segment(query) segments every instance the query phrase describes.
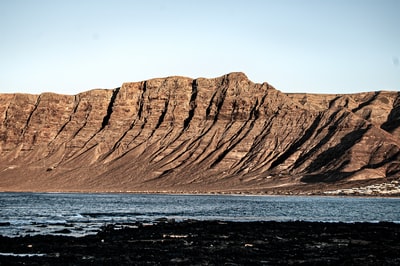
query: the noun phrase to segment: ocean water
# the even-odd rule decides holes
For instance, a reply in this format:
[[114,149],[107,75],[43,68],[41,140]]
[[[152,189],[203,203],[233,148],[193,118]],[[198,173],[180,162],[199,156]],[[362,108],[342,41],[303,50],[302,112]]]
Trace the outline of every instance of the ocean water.
[[85,194],[63,193],[0,193],[0,235],[10,236],[44,234],[65,234],[77,236],[91,234],[95,234],[102,226],[113,223],[122,226],[132,225],[136,222],[153,223],[165,218],[180,221],[188,219],[207,220],[242,221],[296,221],[343,222],[379,222],[383,221],[400,223],[400,198],[329,197],[305,196],[247,196],[225,195],[186,195],[152,194]]

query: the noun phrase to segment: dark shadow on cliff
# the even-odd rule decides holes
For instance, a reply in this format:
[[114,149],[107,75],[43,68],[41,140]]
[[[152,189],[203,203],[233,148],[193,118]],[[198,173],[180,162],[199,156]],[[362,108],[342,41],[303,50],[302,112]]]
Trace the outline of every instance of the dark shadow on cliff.
[[[314,174],[306,175],[301,178],[301,181],[306,183],[325,182],[333,182],[341,180],[351,176],[355,172],[343,172],[343,168],[350,163],[350,159],[348,158],[347,151],[351,149],[362,137],[371,127],[371,125],[366,126],[368,127],[358,129],[349,133],[343,137],[337,145],[328,149],[320,154],[307,168],[304,172],[311,173],[316,173]],[[331,168],[332,169],[325,172],[321,172],[321,167]]]
[[314,133],[317,129],[321,121],[321,119],[322,115],[320,114],[314,121],[310,127],[306,130],[301,138],[295,142],[282,154],[274,161],[272,162],[271,167],[271,168],[275,168],[277,166],[281,164],[286,160],[302,146],[308,140],[309,140]]
[[395,101],[393,105],[393,108],[388,116],[387,121],[381,125],[381,128],[386,131],[390,133],[391,133],[400,126],[400,92],[399,92]]
[[333,171],[329,171],[329,172],[318,174],[314,174],[306,175],[301,178],[301,182],[308,183],[317,183],[321,182],[326,183],[334,183],[340,180],[346,179],[347,178],[353,175],[356,172],[347,172]]

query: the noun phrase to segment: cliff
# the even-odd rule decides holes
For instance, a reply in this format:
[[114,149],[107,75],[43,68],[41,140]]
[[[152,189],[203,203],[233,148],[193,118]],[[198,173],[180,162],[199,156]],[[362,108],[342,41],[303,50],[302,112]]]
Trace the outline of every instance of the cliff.
[[124,191],[147,192],[231,192],[278,193],[321,192],[332,189],[381,183],[400,179],[400,94],[396,92],[371,92],[342,95],[284,94],[266,83],[260,84],[253,83],[242,73],[231,73],[215,79],[176,77],[159,78],[140,82],[125,83],[119,88],[111,90],[91,90],[74,96],[45,93],[39,95],[17,94],[0,94],[0,191]]

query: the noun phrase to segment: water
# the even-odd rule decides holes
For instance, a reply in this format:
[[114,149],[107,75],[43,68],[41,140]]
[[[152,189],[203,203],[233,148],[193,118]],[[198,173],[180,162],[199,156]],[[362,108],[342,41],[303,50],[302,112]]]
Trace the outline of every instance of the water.
[[110,223],[128,225],[137,222],[154,222],[162,218],[181,220],[189,219],[206,220],[247,221],[292,221],[296,220],[330,222],[375,222],[386,221],[400,223],[400,198],[363,198],[349,197],[251,196],[215,195],[175,195],[153,194],[103,194],[33,193],[0,193],[0,234],[9,236],[43,234],[65,234],[77,236],[81,235],[94,234],[103,226]]

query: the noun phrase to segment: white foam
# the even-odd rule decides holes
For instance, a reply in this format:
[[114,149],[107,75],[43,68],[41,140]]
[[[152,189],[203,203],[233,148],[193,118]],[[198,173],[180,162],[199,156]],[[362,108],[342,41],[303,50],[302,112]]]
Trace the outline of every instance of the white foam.
[[0,256],[5,256],[22,257],[28,257],[41,256],[39,257],[43,256],[47,256],[47,254],[39,253],[1,253],[0,251]]

